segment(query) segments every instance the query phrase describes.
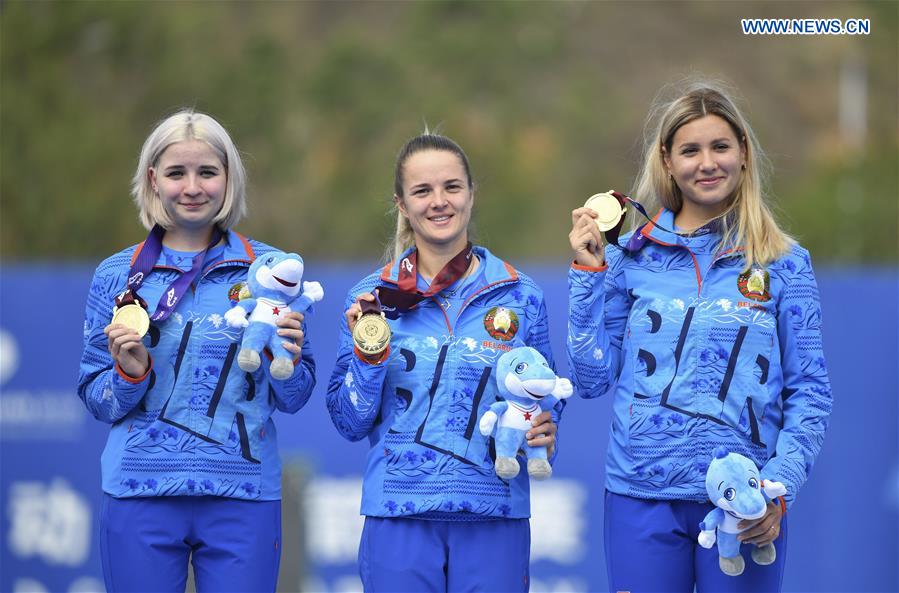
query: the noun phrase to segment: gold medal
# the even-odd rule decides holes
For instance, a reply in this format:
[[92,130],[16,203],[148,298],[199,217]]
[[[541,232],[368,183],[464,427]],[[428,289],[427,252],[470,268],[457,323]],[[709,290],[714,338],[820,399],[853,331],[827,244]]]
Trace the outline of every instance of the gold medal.
[[120,324],[134,330],[141,338],[145,335],[149,329],[150,321],[149,316],[144,308],[135,303],[114,308],[111,324]]
[[373,357],[381,354],[385,351],[389,344],[391,336],[391,331],[383,313],[367,313],[358,318],[352,334],[353,340],[355,345],[363,355]]
[[601,193],[593,195],[586,201],[585,206],[597,213],[596,224],[601,232],[606,232],[616,227],[627,209],[622,206],[617,198],[610,192]]

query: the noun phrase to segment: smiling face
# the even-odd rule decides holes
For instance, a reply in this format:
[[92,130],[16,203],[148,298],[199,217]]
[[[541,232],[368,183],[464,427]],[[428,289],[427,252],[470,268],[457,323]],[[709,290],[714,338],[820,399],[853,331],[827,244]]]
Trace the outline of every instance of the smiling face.
[[441,150],[423,150],[410,155],[403,165],[403,195],[394,197],[400,212],[407,218],[414,233],[416,246],[421,249],[443,252],[459,252],[468,243],[468,229],[474,198],[464,166],[460,158],[452,152]]
[[257,258],[250,267],[249,276],[256,284],[251,283],[251,293],[259,293],[253,296],[264,296],[281,295],[292,298],[298,295],[302,289],[301,282],[304,271],[303,259],[298,254],[282,254],[274,253]]
[[663,151],[666,168],[680,190],[683,200],[682,210],[679,217],[691,222],[700,224],[723,213],[727,209],[740,181],[742,168],[745,163],[745,148],[731,126],[719,116],[707,115],[681,126],[674,134],[670,148]]
[[556,383],[556,375],[542,355],[534,349],[529,347],[519,347],[504,354],[498,359],[496,369],[498,383],[504,397],[526,403],[531,400],[538,401],[552,393]]
[[211,228],[215,217],[222,208],[226,191],[227,181],[226,169],[214,150],[205,142],[197,140],[189,140],[171,144],[159,157],[157,164],[149,169],[150,181],[160,200],[165,211],[177,230],[203,230]]
[[717,457],[710,462],[705,481],[707,493],[712,502],[731,516],[743,519],[757,519],[763,516],[767,505],[761,490],[761,479],[758,470],[753,462],[742,455],[731,453],[721,457]]

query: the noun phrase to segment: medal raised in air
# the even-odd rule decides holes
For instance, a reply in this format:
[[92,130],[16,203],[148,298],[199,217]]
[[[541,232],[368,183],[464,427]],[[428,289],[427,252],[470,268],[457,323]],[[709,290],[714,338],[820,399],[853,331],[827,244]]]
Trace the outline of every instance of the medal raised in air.
[[597,194],[590,197],[585,203],[585,207],[591,209],[598,215],[595,221],[598,227],[601,232],[606,232],[616,227],[626,211],[626,209],[611,191]]

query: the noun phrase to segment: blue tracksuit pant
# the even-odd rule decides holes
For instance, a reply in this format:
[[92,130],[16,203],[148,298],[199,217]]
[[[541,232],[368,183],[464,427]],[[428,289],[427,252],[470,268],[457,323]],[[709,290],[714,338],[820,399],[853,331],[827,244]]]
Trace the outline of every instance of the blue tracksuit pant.
[[365,522],[359,553],[359,572],[366,593],[418,593],[431,592],[476,593],[527,593],[529,585],[530,526],[528,519],[512,519],[477,521],[450,521],[407,518],[383,518],[368,516]]
[[185,589],[189,558],[193,565],[198,593],[213,592],[275,592],[279,567],[281,540],[281,518],[280,501],[249,501],[219,497],[157,497],[120,499],[105,495],[100,520],[100,544],[104,578],[108,592],[131,592],[182,593]]
[[777,553],[775,562],[767,566],[757,565],[751,556],[752,544],[744,544],[741,549],[746,568],[739,577],[725,575],[719,568],[717,548],[705,549],[698,544],[699,524],[713,507],[712,503],[700,503],[685,501],[646,500],[616,494],[606,491],[605,498],[604,534],[606,562],[610,591],[628,591],[632,593],[693,593],[695,587],[696,593],[775,593],[781,590],[787,545],[787,516],[782,517],[780,536],[774,541]]

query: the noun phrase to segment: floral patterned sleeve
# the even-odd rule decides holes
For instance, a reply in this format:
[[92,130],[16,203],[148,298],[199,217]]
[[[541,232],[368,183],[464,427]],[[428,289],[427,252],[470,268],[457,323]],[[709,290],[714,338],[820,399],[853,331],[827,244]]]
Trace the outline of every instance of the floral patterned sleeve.
[[[387,370],[387,363],[372,364],[363,360],[356,354],[354,344],[346,319],[341,319],[337,362],[329,383],[326,400],[331,419],[340,434],[351,441],[358,441],[369,435],[373,428],[381,408],[381,393]],[[377,276],[364,280],[351,290],[346,299],[344,310],[348,309],[355,301],[355,295],[375,289]]]
[[784,260],[780,271],[786,286],[778,307],[777,333],[780,346],[783,386],[781,397],[783,416],[783,423],[776,442],[776,452],[762,470],[763,476],[785,483],[788,492],[785,497],[788,507],[794,501],[797,493],[806,480],[820,451],[832,408],[832,394],[824,357],[821,332],[821,312],[818,290],[809,255],[805,249],[796,246]]
[[568,273],[569,295],[569,306],[567,352],[572,380],[579,395],[584,398],[593,398],[603,395],[614,385],[620,372],[622,343],[631,302],[623,285],[623,274],[621,270],[621,256],[620,251],[606,248],[607,267],[601,268],[587,268],[573,264]]
[[150,369],[141,378],[132,378],[124,374],[114,362],[108,348],[108,340],[104,332],[111,319],[114,298],[123,279],[114,273],[102,273],[100,269],[112,267],[103,262],[93,277],[87,301],[84,324],[84,343],[79,372],[78,395],[95,418],[105,423],[113,423],[126,416],[141,400],[148,389]]

